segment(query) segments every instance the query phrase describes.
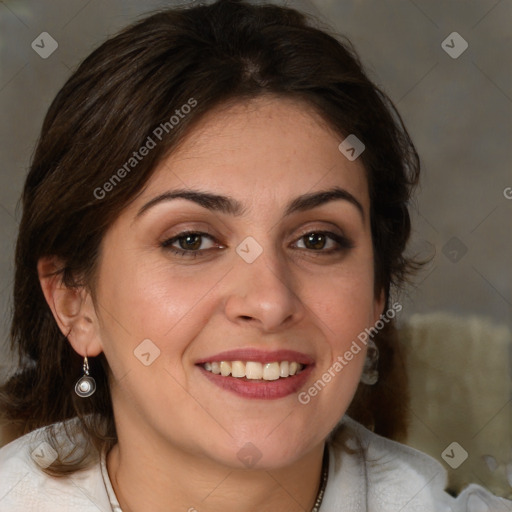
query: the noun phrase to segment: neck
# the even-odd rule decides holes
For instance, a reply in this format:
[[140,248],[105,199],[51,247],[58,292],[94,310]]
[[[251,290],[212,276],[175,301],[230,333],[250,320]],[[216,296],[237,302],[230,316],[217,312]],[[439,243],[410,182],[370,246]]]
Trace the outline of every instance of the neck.
[[275,512],[309,512],[313,508],[320,484],[323,450],[323,442],[290,466],[277,469],[265,470],[236,469],[221,465],[209,459],[188,453],[174,446],[160,446],[156,443],[140,442],[135,443],[123,438],[122,432],[118,432],[119,442],[107,455],[107,469],[115,492],[123,512],[167,512],[171,503],[173,509],[194,512],[224,512],[231,509],[240,512]]

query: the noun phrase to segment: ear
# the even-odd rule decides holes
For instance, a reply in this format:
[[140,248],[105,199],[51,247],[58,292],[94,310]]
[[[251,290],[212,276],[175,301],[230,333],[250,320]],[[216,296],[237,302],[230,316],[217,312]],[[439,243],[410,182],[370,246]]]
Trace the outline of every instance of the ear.
[[44,296],[61,331],[66,337],[76,352],[83,356],[96,356],[102,352],[102,345],[99,333],[99,323],[90,292],[84,287],[67,287],[62,281],[62,275],[58,271],[64,267],[63,263],[57,258],[53,257],[40,258],[37,267],[39,279]]

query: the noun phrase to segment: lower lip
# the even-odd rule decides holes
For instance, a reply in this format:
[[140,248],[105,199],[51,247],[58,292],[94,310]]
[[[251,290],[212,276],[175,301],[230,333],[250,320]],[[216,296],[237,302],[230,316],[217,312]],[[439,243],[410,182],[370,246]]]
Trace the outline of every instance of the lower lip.
[[244,398],[270,400],[282,398],[297,392],[304,385],[312,371],[314,365],[309,365],[300,372],[300,374],[272,381],[258,380],[247,380],[230,376],[226,377],[212,373],[199,366],[200,371],[212,382],[221,388],[228,390]]

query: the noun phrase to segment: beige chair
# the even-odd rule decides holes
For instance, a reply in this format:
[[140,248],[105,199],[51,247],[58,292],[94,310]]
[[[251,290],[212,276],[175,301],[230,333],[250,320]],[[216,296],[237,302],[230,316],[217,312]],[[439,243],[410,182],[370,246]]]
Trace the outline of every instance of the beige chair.
[[411,401],[410,427],[407,444],[424,451],[442,462],[449,472],[450,488],[455,492],[472,482],[485,486],[499,496],[512,498],[512,346],[510,329],[496,325],[488,319],[476,316],[459,317],[445,313],[414,314],[400,331],[400,340],[404,344],[410,381]]

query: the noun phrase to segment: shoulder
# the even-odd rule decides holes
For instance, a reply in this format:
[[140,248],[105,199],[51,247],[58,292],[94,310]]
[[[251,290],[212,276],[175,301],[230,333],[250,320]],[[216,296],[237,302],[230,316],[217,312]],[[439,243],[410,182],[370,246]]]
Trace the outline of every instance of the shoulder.
[[[99,460],[88,469],[61,477],[53,477],[42,471],[56,458],[56,452],[50,443],[47,434],[47,427],[30,433],[14,441],[0,449],[0,512],[53,512],[73,510],[79,510],[85,512],[96,512],[110,509],[107,495],[101,474]],[[64,424],[57,424],[53,427],[55,432],[62,433]],[[66,436],[60,436],[59,441],[64,442]]]
[[456,499],[444,491],[447,485],[447,472],[438,461],[426,454],[402,444],[374,434],[352,419],[345,417],[343,421],[344,428],[340,432],[330,443],[330,474],[325,496],[327,510],[351,511],[378,510],[382,512],[393,512],[397,510],[404,512],[467,512],[487,510],[508,512],[512,512],[512,502],[494,496],[482,487],[475,485],[468,486]]

